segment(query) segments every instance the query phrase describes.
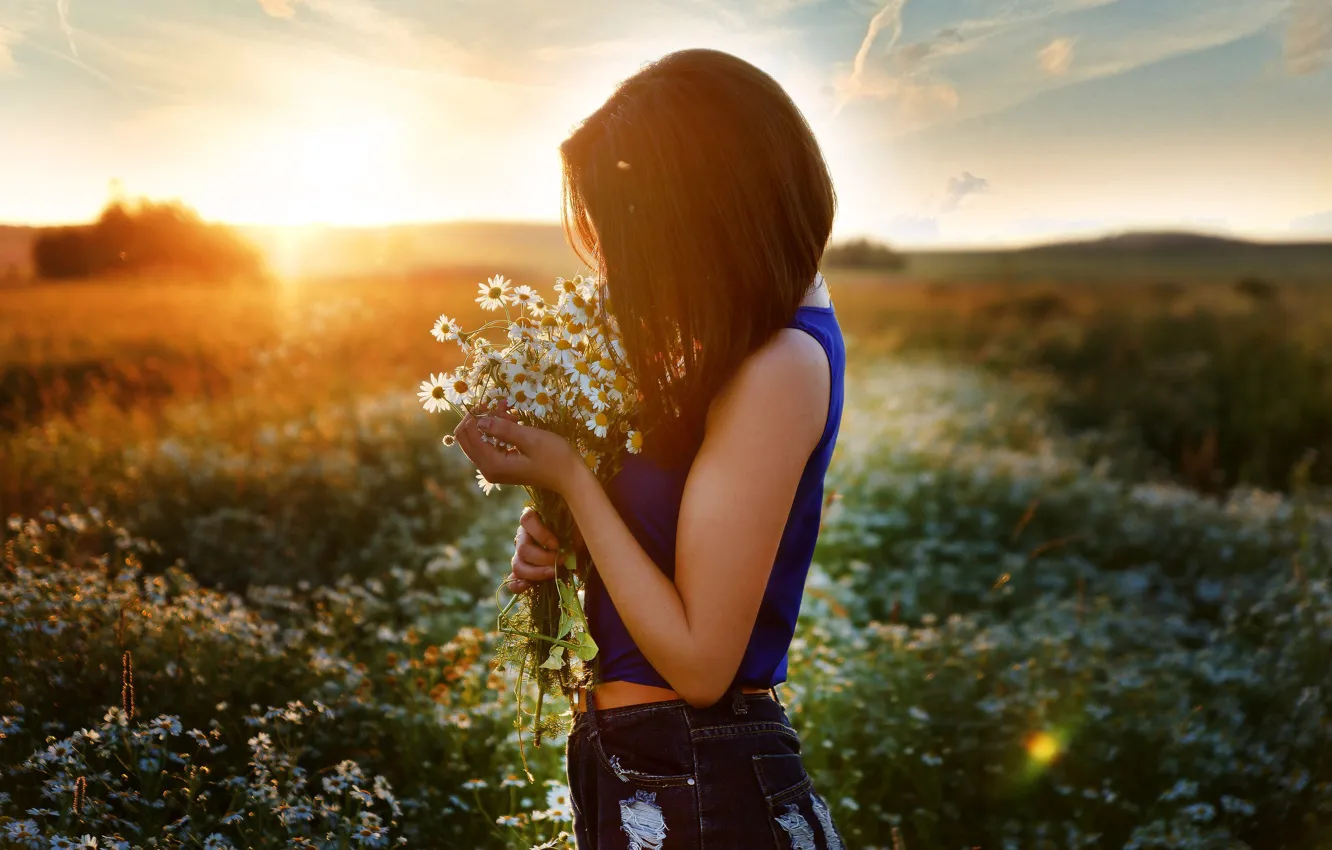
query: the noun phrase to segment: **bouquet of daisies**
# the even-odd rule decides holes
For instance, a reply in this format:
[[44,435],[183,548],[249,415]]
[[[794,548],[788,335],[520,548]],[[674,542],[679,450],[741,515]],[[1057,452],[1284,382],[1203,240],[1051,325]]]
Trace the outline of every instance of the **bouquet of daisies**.
[[[481,284],[477,301],[483,309],[505,315],[465,332],[454,319],[442,314],[431,331],[439,341],[458,345],[465,362],[452,373],[433,374],[421,384],[419,396],[427,411],[451,410],[462,416],[473,406],[504,401],[522,423],[560,434],[571,442],[603,482],[615,474],[624,452],[638,453],[642,445],[642,435],[630,426],[637,399],[613,318],[606,312],[602,289],[595,277],[556,278],[556,299],[550,302],[529,286],[515,286],[498,274]],[[561,732],[559,720],[541,718],[545,693],[557,689],[567,697],[589,680],[597,646],[590,635],[580,596],[587,577],[571,547],[559,552],[557,578],[536,584],[501,607],[498,624],[501,638],[497,664],[517,663],[518,730],[524,729],[523,685],[529,678],[536,682],[535,742],[539,746],[543,733]],[[529,503],[564,546],[569,547],[574,536],[574,521],[566,503],[555,492],[528,486]],[[478,481],[487,494],[495,487],[478,473]]]

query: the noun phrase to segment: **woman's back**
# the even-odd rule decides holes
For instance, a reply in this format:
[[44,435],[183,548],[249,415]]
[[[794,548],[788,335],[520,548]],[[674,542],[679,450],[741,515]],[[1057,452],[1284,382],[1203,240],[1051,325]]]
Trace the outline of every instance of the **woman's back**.
[[[787,657],[822,516],[825,477],[839,430],[843,404],[845,353],[843,338],[833,307],[801,306],[788,326],[807,333],[819,342],[828,360],[830,382],[826,422],[821,437],[808,458],[798,484],[751,635],[732,684],[768,688],[787,679]],[[627,455],[619,474],[607,484],[608,495],[639,543],[665,575],[674,577],[677,527],[688,466],[664,467],[641,455]],[[597,658],[596,681],[625,681],[666,688],[671,687],[637,648],[594,569],[587,586],[585,603],[592,635],[600,649]]]

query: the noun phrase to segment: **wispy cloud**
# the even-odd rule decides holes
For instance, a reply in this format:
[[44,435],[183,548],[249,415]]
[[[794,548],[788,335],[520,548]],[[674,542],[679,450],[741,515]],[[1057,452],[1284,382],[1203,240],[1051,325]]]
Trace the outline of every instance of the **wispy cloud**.
[[1062,76],[1068,72],[1073,62],[1075,40],[1067,37],[1061,37],[1052,41],[1038,53],[1038,58],[1043,69],[1048,73],[1055,76]]
[[946,213],[956,211],[968,196],[987,193],[990,189],[990,182],[986,179],[975,175],[965,170],[960,177],[952,177],[948,179],[945,198],[941,208],[942,212]]
[[1326,0],[1292,0],[1289,16],[1285,50],[1287,68],[1294,74],[1310,74],[1320,69],[1332,61],[1332,4]]
[[77,47],[74,40],[74,30],[71,22],[70,13],[70,6],[71,0],[57,0],[57,11],[59,18],[61,30],[65,35],[68,41],[71,53],[77,57],[78,53]]
[[888,0],[885,6],[870,19],[867,29],[854,59],[850,75],[845,79],[842,94],[847,100],[868,93],[866,67],[870,52],[880,32],[885,28],[890,28],[892,32],[887,49],[892,49],[900,39],[902,32],[902,13],[908,0]]
[[299,0],[258,0],[260,6],[271,16],[280,18],[289,19],[294,17],[295,11],[294,2],[299,2]]
[[19,33],[0,24],[0,75],[14,71],[15,63],[11,47],[19,40]]
[[[871,99],[896,103],[898,122],[908,127],[922,123],[939,113],[956,109],[960,98],[952,83],[934,76],[926,61],[961,41],[955,29],[944,30],[931,40],[899,46],[903,30],[902,14],[908,0],[889,0],[870,20],[849,72],[842,75],[836,82],[837,102],[836,111],[840,112],[848,103],[858,99]],[[877,51],[887,55],[884,61],[871,65],[870,58],[876,42],[886,29],[890,33],[886,46]]]

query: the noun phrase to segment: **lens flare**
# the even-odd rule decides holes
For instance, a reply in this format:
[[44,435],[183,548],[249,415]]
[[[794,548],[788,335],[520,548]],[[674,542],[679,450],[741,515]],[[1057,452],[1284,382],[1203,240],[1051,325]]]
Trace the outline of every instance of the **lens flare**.
[[1036,762],[1042,765],[1047,765],[1056,759],[1060,752],[1060,746],[1058,740],[1047,732],[1039,732],[1034,734],[1027,740],[1026,747],[1031,758]]

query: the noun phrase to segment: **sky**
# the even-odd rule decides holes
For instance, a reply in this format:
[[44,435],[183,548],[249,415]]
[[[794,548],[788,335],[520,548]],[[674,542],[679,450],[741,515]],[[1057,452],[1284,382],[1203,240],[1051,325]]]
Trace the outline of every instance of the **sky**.
[[0,0],[0,222],[42,224],[90,220],[106,202],[114,180],[128,195],[181,199],[209,219],[248,224],[375,224],[471,219],[555,221],[560,210],[558,143],[624,79],[655,57],[685,47],[717,47],[752,61],[787,88],[813,127],[831,168],[840,205],[834,235],[878,237],[902,246],[1019,244],[1129,230],[1186,228],[1260,239],[1332,238],[1332,0],[542,0]]

